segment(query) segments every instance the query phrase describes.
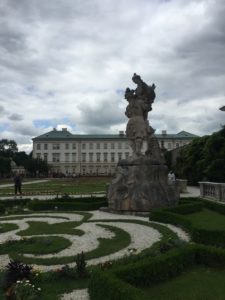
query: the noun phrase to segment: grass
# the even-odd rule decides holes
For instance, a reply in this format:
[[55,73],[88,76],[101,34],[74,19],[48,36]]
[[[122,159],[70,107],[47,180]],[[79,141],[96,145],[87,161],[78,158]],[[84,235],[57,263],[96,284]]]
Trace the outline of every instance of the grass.
[[1,223],[0,226],[0,234],[6,232],[18,229],[19,228],[18,225],[11,223]]
[[163,283],[158,284],[151,287],[142,289],[146,295],[146,299],[169,300],[215,300],[225,300],[225,270],[218,270],[210,268],[202,267],[197,267],[187,271],[178,277],[170,280]]
[[9,241],[5,243],[1,244],[0,253],[0,255],[5,254],[13,255],[14,253],[33,254],[37,255],[38,254],[47,254],[56,253],[68,247],[72,244],[69,240],[62,237],[50,236],[46,236],[48,237],[33,237],[24,239],[17,241]]
[[29,225],[29,228],[25,230],[18,232],[18,235],[23,236],[40,235],[44,233],[45,234],[68,234],[81,236],[85,233],[82,230],[73,228],[78,226],[82,223],[78,222],[74,222],[76,221],[57,223],[53,224],[49,224],[45,222],[30,221],[26,223],[30,224]]
[[225,228],[225,216],[223,215],[208,209],[205,209],[205,207],[202,211],[194,213],[187,215],[183,216],[192,222],[195,227],[196,225],[196,227],[208,230],[224,230]]
[[[98,258],[99,257],[111,254],[120,250],[126,247],[130,244],[131,240],[131,238],[129,234],[125,231],[119,228],[113,226],[105,225],[98,225],[105,228],[106,228],[115,234],[116,235],[112,238],[99,238],[99,246],[95,249],[91,251],[85,253],[85,258],[88,259]],[[27,264],[35,264],[50,265],[67,264],[75,261],[75,255],[72,256],[60,257],[45,258],[45,259],[29,257],[25,257],[20,254],[16,253],[11,253],[10,256],[12,259],[16,259],[21,261]]]
[[[106,192],[106,184],[112,181],[110,177],[80,177],[81,178],[67,179],[52,179],[49,181],[41,183],[37,183],[25,185],[22,185],[22,191],[24,195],[29,194],[33,195],[38,194],[55,194],[53,195],[60,194],[90,194],[96,192]],[[9,187],[5,188],[0,188],[0,196],[5,196],[9,195],[14,194],[14,187]]]

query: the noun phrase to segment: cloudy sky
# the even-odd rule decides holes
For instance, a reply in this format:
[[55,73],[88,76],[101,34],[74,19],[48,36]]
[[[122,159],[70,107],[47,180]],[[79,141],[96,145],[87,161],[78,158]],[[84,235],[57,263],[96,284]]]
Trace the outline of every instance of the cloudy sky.
[[149,119],[158,134],[165,129],[170,133],[176,133],[183,130],[199,135],[210,134],[220,128],[225,119],[225,113],[218,109],[225,104],[225,0],[217,0],[102,0],[0,0],[0,138],[14,139],[18,144],[20,150],[31,151],[31,138],[49,131],[54,127],[66,127],[73,133],[116,133],[120,130],[125,130],[127,120],[124,114],[126,103],[124,99],[125,87],[136,88],[131,79],[133,72],[138,73],[147,84],[156,84],[156,97]]

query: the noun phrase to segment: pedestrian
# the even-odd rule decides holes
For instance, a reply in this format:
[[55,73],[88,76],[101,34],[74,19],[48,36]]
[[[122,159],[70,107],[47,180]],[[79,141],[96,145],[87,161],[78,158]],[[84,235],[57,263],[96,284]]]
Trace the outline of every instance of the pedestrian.
[[22,178],[20,174],[18,173],[16,173],[14,177],[14,183],[15,195],[16,198],[17,194],[18,192],[22,198],[22,189],[21,191],[22,185]]
[[171,170],[168,174],[168,184],[171,185],[175,184],[176,178],[174,172]]

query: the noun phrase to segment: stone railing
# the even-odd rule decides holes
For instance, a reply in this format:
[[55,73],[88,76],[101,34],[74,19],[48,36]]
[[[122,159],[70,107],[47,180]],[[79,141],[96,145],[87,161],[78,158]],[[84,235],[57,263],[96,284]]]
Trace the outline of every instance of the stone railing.
[[176,186],[179,192],[179,193],[183,193],[187,192],[187,180],[183,179],[176,179]]
[[200,186],[200,193],[201,197],[212,199],[220,201],[225,202],[225,183],[221,183],[205,182],[199,182]]

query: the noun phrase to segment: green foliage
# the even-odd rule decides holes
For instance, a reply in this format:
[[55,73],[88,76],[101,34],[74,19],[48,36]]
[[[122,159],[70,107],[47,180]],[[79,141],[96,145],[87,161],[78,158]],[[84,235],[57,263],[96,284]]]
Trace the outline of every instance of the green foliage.
[[85,258],[85,254],[84,256],[83,250],[81,253],[76,255],[75,259],[76,267],[76,272],[79,278],[83,278],[87,276],[86,263]]
[[[225,218],[212,212],[205,210],[199,212],[200,205],[191,206],[192,200],[189,206],[188,204],[177,206],[177,212],[175,207],[173,213],[172,210],[174,209],[156,209],[151,212],[151,220],[177,225],[182,227],[189,232],[193,241],[204,244],[213,245],[220,247],[225,247]],[[221,205],[215,203],[211,205],[213,206],[215,211],[217,206],[217,210],[219,214],[219,209]],[[202,204],[210,206],[209,201],[202,200]],[[193,207],[199,209],[195,211],[192,211]],[[178,207],[182,207],[182,212],[179,211]],[[223,214],[225,210],[223,206]],[[185,208],[188,210],[185,212]]]
[[16,281],[25,279],[28,280],[30,279],[32,270],[32,267],[22,263],[18,261],[15,261],[11,260],[6,267],[5,282],[4,286],[6,288],[10,287],[13,283],[16,283]]
[[181,152],[180,156],[177,161],[176,172],[180,178],[187,178],[190,184],[196,184],[200,181],[206,180],[210,181],[219,182],[225,182],[225,125],[221,130],[215,133],[210,136],[204,136],[200,138],[196,138],[188,145]]
[[4,205],[0,204],[0,214],[4,214],[5,213],[5,209]]
[[15,141],[13,140],[3,139],[1,140],[0,141],[0,153],[2,153],[10,155],[18,151],[17,145]]
[[37,287],[28,280],[24,280],[20,281],[19,279],[13,287],[11,291],[11,293],[15,300],[39,300],[41,295],[41,289],[38,287]]
[[[11,170],[10,159],[6,157],[0,156],[0,177],[8,176],[10,174]],[[1,156],[1,152],[0,154]]]
[[90,299],[93,300],[106,300],[104,299],[111,300],[144,300],[143,294],[141,290],[139,290],[132,286],[117,278],[116,277],[115,275],[110,272],[96,270],[92,273],[89,285],[89,289]]
[[32,201],[28,204],[29,209],[36,211],[45,210],[79,210],[87,211],[90,210],[95,210],[101,208],[99,207],[107,206],[107,202],[98,198],[93,198],[93,201],[86,201],[85,198],[81,199],[74,199],[74,201],[68,200],[68,202],[65,202],[65,200],[61,201],[60,199],[56,200],[52,200],[40,201],[36,200]]

